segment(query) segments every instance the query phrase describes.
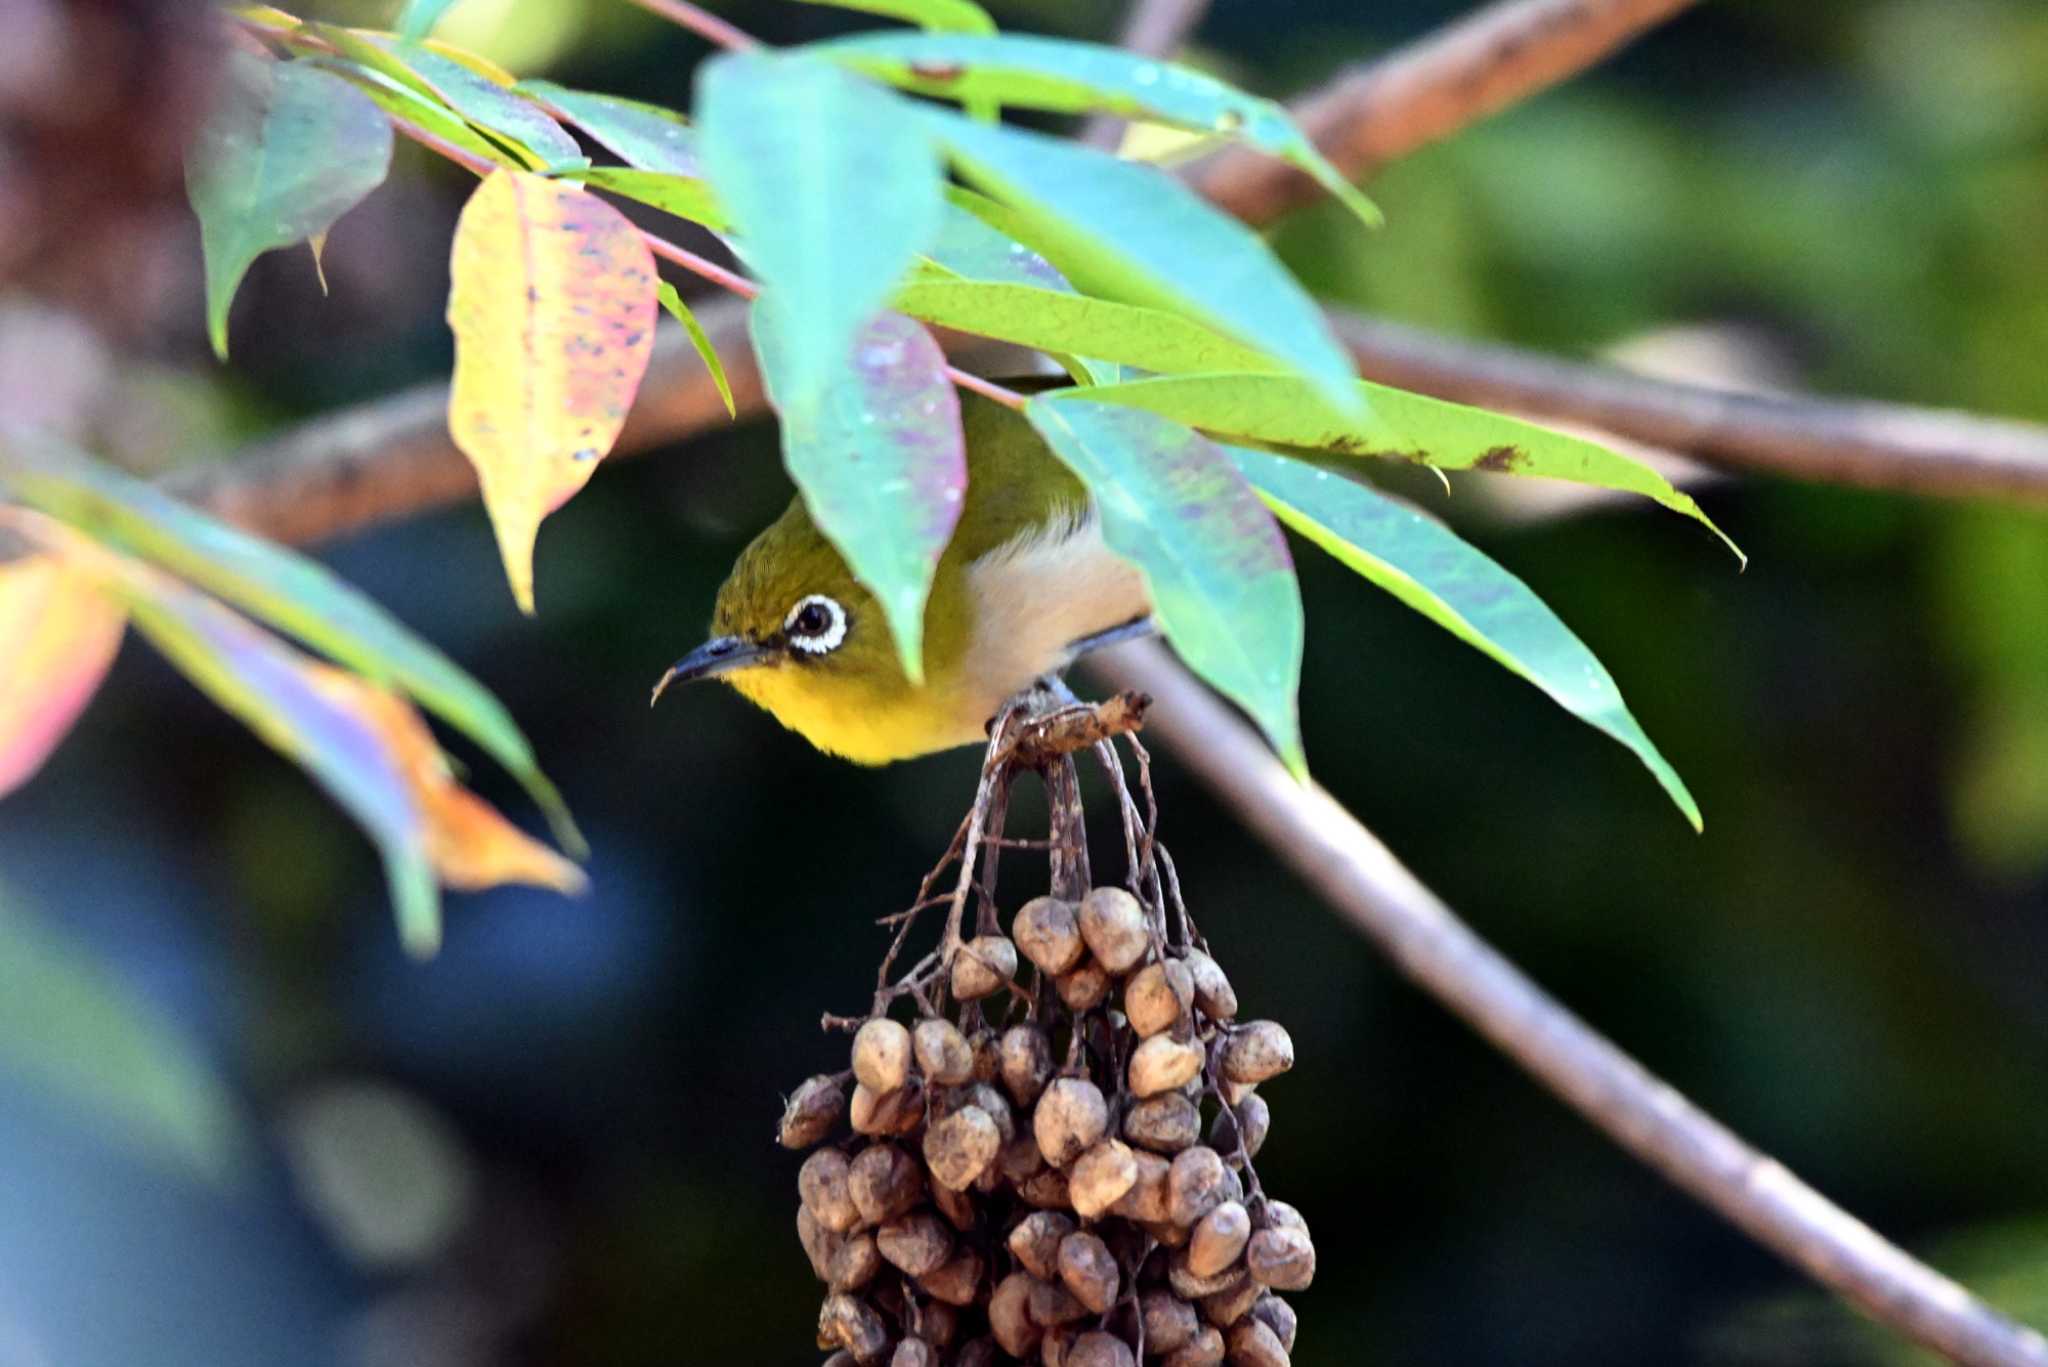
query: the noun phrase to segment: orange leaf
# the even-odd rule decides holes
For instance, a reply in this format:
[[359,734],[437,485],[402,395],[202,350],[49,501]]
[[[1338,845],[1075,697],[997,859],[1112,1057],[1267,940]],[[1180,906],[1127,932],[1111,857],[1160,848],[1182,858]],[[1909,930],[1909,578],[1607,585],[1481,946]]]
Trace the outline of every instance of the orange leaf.
[[489,804],[456,783],[444,756],[417,711],[399,695],[343,670],[312,664],[305,666],[311,687],[337,707],[366,721],[382,740],[410,790],[424,821],[426,853],[443,885],[469,891],[505,883],[521,883],[551,888],[566,893],[582,893],[588,881],[579,867],[518,830]]
[[657,301],[653,256],[628,220],[611,206],[574,186],[523,172],[497,171],[482,183],[463,209],[454,237],[448,317],[457,341],[449,417],[451,436],[476,468],[512,591],[523,612],[533,612],[532,555],[540,520],[581,488],[617,437],[652,352]]
[[[11,791],[33,775],[66,733],[95,692],[117,652],[126,620],[121,606],[100,590],[96,577],[75,557],[66,553],[63,540],[37,536],[34,549],[17,546],[16,558],[0,560],[0,673],[0,796]],[[27,529],[34,514],[15,512],[0,526],[0,540]]]

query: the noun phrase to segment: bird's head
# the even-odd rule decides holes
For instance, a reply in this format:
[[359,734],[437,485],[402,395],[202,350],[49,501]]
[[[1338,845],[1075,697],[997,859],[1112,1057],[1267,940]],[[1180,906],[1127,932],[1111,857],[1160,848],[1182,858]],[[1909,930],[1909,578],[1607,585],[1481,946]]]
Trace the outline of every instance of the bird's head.
[[671,684],[717,677],[827,750],[845,752],[832,738],[844,731],[847,716],[900,702],[914,688],[904,673],[881,607],[809,518],[799,499],[742,552],[716,598],[710,637],[669,669],[653,691],[656,698]]

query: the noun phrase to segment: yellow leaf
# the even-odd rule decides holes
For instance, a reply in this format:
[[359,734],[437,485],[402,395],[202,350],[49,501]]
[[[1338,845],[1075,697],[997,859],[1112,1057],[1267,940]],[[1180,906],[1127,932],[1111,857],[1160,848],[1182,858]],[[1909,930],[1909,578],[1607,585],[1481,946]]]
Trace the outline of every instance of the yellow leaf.
[[401,696],[349,672],[324,665],[305,665],[311,687],[335,706],[369,723],[403,776],[424,823],[425,849],[439,879],[447,887],[470,890],[511,882],[547,887],[566,893],[581,893],[588,885],[581,868],[521,832],[492,807],[456,782],[445,758],[418,712]]
[[656,275],[652,255],[629,221],[613,207],[574,186],[523,172],[497,171],[481,184],[463,210],[454,236],[448,316],[457,344],[449,417],[451,436],[476,468],[512,591],[523,612],[533,612],[533,546],[541,519],[579,490],[614,444],[651,355],[656,307]]
[[95,692],[118,649],[126,621],[121,606],[99,589],[97,576],[68,551],[62,528],[49,524],[51,535],[31,534],[32,527],[46,520],[21,510],[9,509],[0,526],[0,779],[0,796],[11,791],[32,776],[67,732]]

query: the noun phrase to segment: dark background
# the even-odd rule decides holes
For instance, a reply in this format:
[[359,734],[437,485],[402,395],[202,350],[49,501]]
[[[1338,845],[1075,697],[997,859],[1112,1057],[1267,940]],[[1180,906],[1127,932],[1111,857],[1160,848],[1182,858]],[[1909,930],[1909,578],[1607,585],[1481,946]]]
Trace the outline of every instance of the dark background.
[[[514,611],[478,508],[422,517],[321,549],[324,558],[491,685],[522,722],[591,838],[593,894],[577,902],[519,889],[450,899],[446,949],[424,967],[399,952],[373,851],[311,785],[132,640],[74,737],[0,813],[0,872],[13,899],[84,949],[219,1070],[248,1126],[248,1160],[227,1184],[193,1182],[33,1076],[0,1074],[0,1366],[806,1363],[816,1291],[792,1233],[796,1160],[769,1142],[781,1093],[842,1057],[817,1014],[859,1009],[882,941],[870,918],[906,903],[972,795],[970,754],[864,771],[821,757],[724,690],[690,690],[648,713],[647,686],[701,631],[724,567],[789,496],[768,426],[756,422],[604,471],[541,535],[537,622]],[[1536,588],[1599,653],[1707,813],[1695,837],[1624,751],[1308,547],[1298,547],[1311,626],[1302,710],[1316,774],[1485,936],[1652,1069],[1876,1226],[2038,1321],[2048,1316],[2048,535],[2041,514],[1753,481],[1708,490],[1707,509],[1752,556],[1744,574],[1698,528],[1650,508],[1534,506],[1464,477],[1442,511]],[[1590,355],[1612,351],[1713,382],[1785,384],[2048,420],[2048,11],[2020,0],[1759,1],[1705,6],[1590,75],[1393,169],[1374,186],[1391,226],[1373,237],[1312,209],[1278,234],[1290,262],[1329,297],[1454,332]],[[1277,1084],[1262,1173],[1315,1227],[1322,1270],[1301,1311],[1300,1364],[1857,1364],[1903,1356],[1603,1140],[1395,975],[1165,757],[1158,768],[1165,840],[1247,1010],[1289,1026],[1301,1064]],[[466,178],[404,149],[392,182],[334,230],[324,300],[300,251],[262,261],[237,304],[231,367],[206,357],[189,223],[153,324],[119,354],[100,448],[145,471],[203,458],[276,424],[445,372],[445,244]],[[611,0],[465,0],[442,33],[562,82],[684,105],[697,42]],[[1283,96],[1463,10],[1463,5],[1219,2],[1195,56],[1252,88]],[[801,5],[722,7],[774,41],[866,23]],[[1104,37],[1110,6],[996,5],[1007,26]],[[479,759],[471,781],[531,826],[516,788]]]

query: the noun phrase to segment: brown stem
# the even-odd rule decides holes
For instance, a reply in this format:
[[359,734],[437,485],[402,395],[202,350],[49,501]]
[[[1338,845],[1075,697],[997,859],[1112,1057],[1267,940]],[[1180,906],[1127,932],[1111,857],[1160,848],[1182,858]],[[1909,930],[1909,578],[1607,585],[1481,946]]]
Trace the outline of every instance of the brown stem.
[[[1144,56],[1163,59],[1173,56],[1194,32],[1209,9],[1210,0],[1135,0],[1126,16],[1116,44],[1124,50]],[[1116,115],[1100,114],[1090,117],[1079,136],[1079,141],[1102,150],[1114,150],[1120,142],[1127,121]]]
[[719,47],[734,51],[752,51],[763,47],[760,41],[736,26],[685,0],[629,0],[635,4],[697,34]]

